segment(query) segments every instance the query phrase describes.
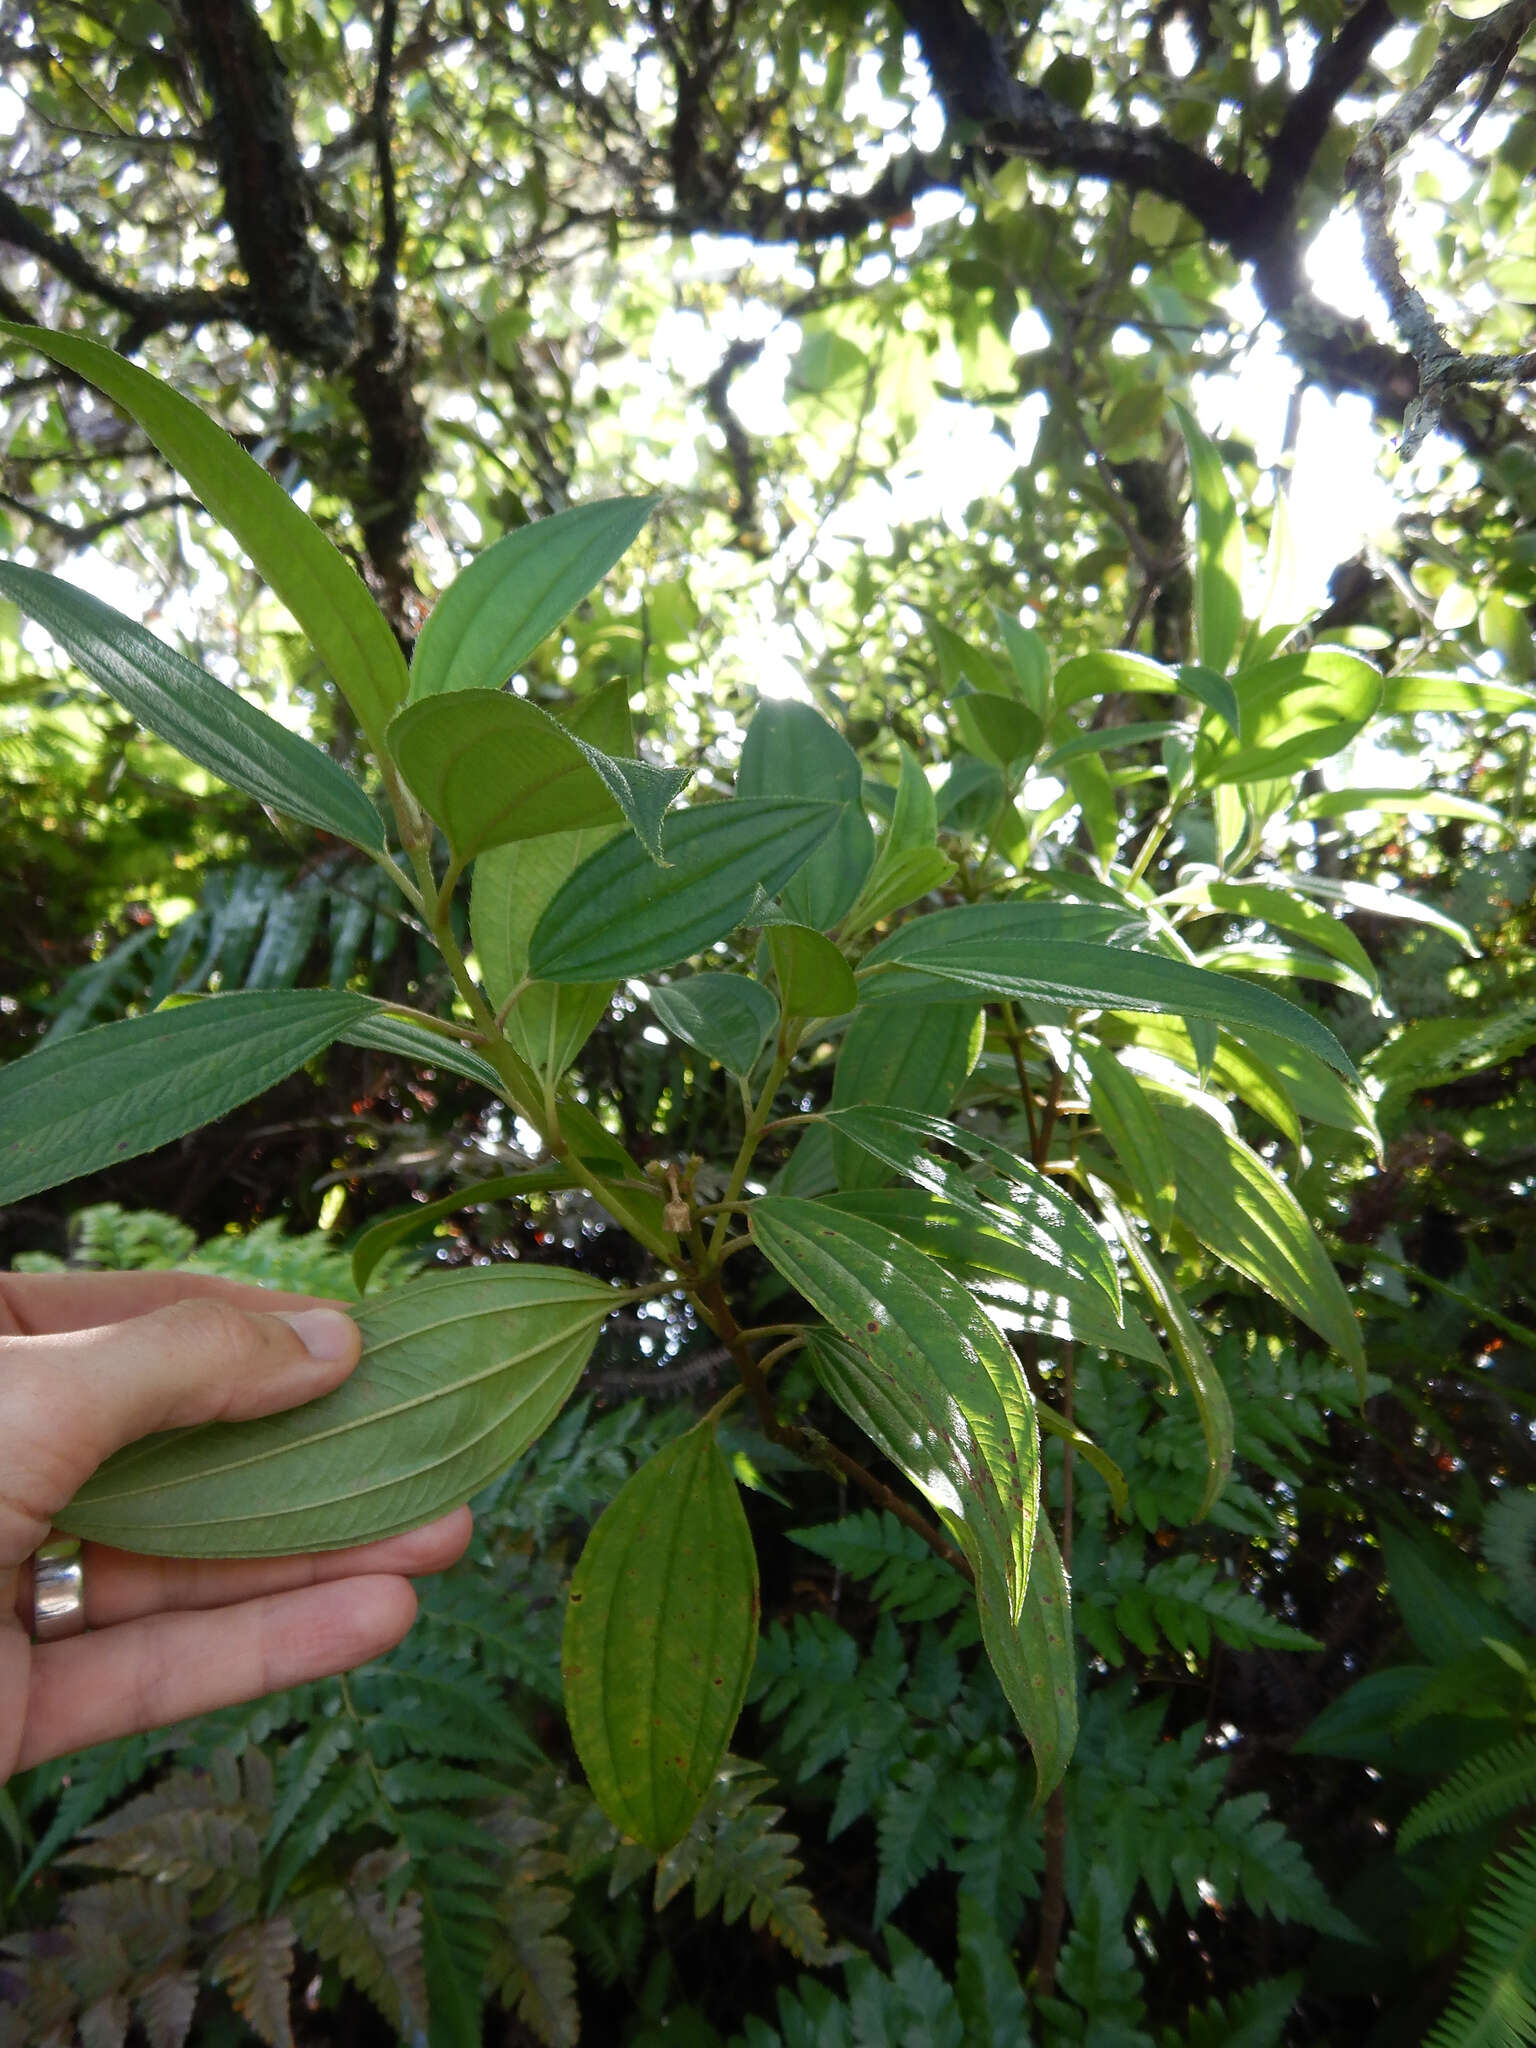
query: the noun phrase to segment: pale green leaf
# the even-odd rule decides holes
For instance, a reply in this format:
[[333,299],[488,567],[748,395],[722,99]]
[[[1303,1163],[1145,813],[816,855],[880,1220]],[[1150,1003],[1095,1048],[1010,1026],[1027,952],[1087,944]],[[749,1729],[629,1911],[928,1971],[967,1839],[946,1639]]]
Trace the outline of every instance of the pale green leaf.
[[768,928],[766,935],[784,1015],[804,1018],[841,1016],[854,1010],[860,993],[852,972],[839,949],[819,931],[798,924],[776,924]]
[[516,1459],[554,1418],[574,1389],[615,1296],[605,1282],[557,1266],[521,1264],[432,1275],[375,1298],[354,1312],[365,1343],[362,1362],[338,1388],[314,1401],[251,1421],[212,1424],[148,1437],[109,1458],[55,1521],[67,1532],[148,1555],[216,1558],[270,1556],[351,1546],[419,1526],[472,1496]]
[[707,972],[651,988],[651,1007],[669,1032],[741,1078],[750,1073],[778,1022],[779,1010],[771,993],[758,982],[742,974]]

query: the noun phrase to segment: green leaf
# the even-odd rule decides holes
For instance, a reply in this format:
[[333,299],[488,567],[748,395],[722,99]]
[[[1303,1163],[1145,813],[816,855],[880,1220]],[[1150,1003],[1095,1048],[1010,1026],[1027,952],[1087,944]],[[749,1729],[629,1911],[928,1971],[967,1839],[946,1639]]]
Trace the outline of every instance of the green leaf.
[[1201,665],[1221,675],[1227,671],[1237,650],[1243,626],[1242,593],[1244,550],[1242,530],[1218,449],[1182,404],[1169,401],[1183,432],[1188,452],[1196,520],[1195,587],[1196,639]]
[[418,1526],[471,1497],[519,1456],[549,1424],[572,1393],[615,1297],[606,1282],[550,1265],[516,1265],[432,1275],[375,1298],[354,1312],[365,1342],[361,1364],[338,1389],[304,1405],[255,1420],[162,1433],[132,1444],[103,1465],[55,1521],[67,1532],[149,1555],[196,1557],[274,1556],[350,1546]]
[[[390,1013],[388,1006],[365,998],[364,1013],[336,1034],[339,1041],[366,1049],[382,1051],[421,1065],[452,1072],[481,1085],[494,1094],[500,1094],[502,1083],[495,1069],[480,1055],[450,1037],[431,1030],[410,1018]],[[223,1002],[232,998],[219,997],[212,1000]]]
[[[923,944],[920,934],[947,914],[941,913],[902,929],[916,935],[902,947],[900,977],[870,973],[881,947],[867,958],[861,975],[864,1001],[872,1005],[892,1000],[915,1003],[959,1001],[965,992],[1080,1009],[1168,1011],[1224,1026],[1240,1037],[1249,1029],[1262,1029],[1306,1049],[1349,1078],[1354,1076],[1353,1066],[1332,1033],[1309,1014],[1270,991],[1157,954],[1071,940],[966,940]],[[1048,906],[1062,911],[1080,906]]]
[[756,1650],[759,1606],[756,1557],[735,1481],[708,1418],[653,1456],[624,1486],[594,1526],[575,1569],[565,1621],[562,1661],[566,1708],[573,1740],[595,1798],[616,1827],[659,1855],[682,1839],[709,1793],[742,1706]]
[[981,1219],[969,1208],[916,1188],[869,1188],[826,1195],[825,1206],[868,1220],[907,1239],[983,1299],[1044,1334],[1089,1345],[1166,1368],[1160,1345],[1129,1304],[1122,1300],[1119,1323],[1100,1285],[1060,1260],[1053,1247],[1042,1254],[995,1212]]
[[0,1205],[141,1155],[216,1119],[271,1087],[353,1026],[371,1007],[366,997],[343,992],[283,990],[222,995],[79,1032],[0,1067]]
[[1235,1446],[1235,1424],[1228,1392],[1210,1356],[1201,1331],[1169,1277],[1106,1187],[1091,1179],[1092,1190],[1107,1221],[1114,1230],[1146,1292],[1158,1310],[1171,1349],[1195,1400],[1207,1449],[1207,1480],[1195,1519],[1204,1519],[1224,1490],[1230,1476]]
[[1383,682],[1378,670],[1358,655],[1337,647],[1321,646],[1277,658],[1237,677],[1242,716],[1242,736],[1204,726],[1196,751],[1196,774],[1201,784],[1228,784],[1285,779],[1340,752],[1378,712]]
[[1293,1194],[1255,1154],[1205,1112],[1168,1094],[1160,1098],[1159,1119],[1179,1187],[1179,1219],[1204,1246],[1254,1281],[1326,1340],[1353,1369],[1364,1397],[1365,1359],[1360,1332],[1345,1289]]
[[748,1076],[778,1023],[779,1009],[771,993],[755,980],[741,974],[708,971],[651,989],[650,1005],[668,1032],[740,1077]]
[[1217,882],[1194,884],[1190,889],[1177,891],[1163,901],[1202,901],[1230,915],[1258,920],[1302,938],[1352,968],[1373,991],[1377,984],[1376,967],[1352,930],[1342,920],[1289,889],[1255,883]]
[[609,1187],[601,1199],[615,1217],[637,1236],[665,1237],[665,1195],[654,1183],[646,1181],[641,1168],[619,1139],[609,1132],[590,1109],[565,1097],[559,1103],[560,1127],[571,1153],[585,1168],[602,1177]]
[[130,619],[86,593],[38,570],[0,561],[0,590],[49,633],[83,670],[139,722],[203,768],[267,806],[374,854],[386,851],[382,818],[364,790],[319,748],[282,725]]
[[1039,747],[1045,730],[1039,716],[1015,698],[988,691],[975,690],[951,697],[950,704],[962,742],[970,753],[1003,769],[1032,758]]
[[886,977],[872,972],[912,960],[952,954],[964,964],[1000,949],[1012,953],[1047,940],[1094,941],[1145,928],[1138,917],[1121,906],[1017,899],[960,905],[930,912],[904,923],[867,953],[859,971],[868,976],[871,991]]
[[1480,1649],[1488,1638],[1508,1637],[1511,1626],[1494,1604],[1498,1589],[1495,1577],[1479,1568],[1450,1540],[1383,1520],[1375,1530],[1385,1561],[1388,1587],[1415,1647],[1434,1664],[1441,1665]]
[[1419,923],[1453,938],[1469,957],[1479,957],[1480,950],[1467,928],[1434,906],[1400,889],[1387,889],[1373,884],[1348,880],[1337,881],[1309,874],[1291,877],[1293,886],[1310,896],[1341,903],[1368,915]]
[[1460,819],[1506,830],[1504,817],[1496,807],[1467,797],[1420,788],[1344,788],[1322,791],[1291,806],[1289,817],[1298,822],[1323,820],[1368,811],[1381,816],[1417,816]]
[[966,1289],[900,1237],[818,1203],[764,1196],[749,1210],[751,1232],[770,1263],[824,1316],[838,1340],[818,1335],[811,1348],[812,1363],[836,1401],[927,1498],[974,1559],[987,1559],[1006,1592],[1006,1611],[1016,1617],[1027,1577],[1038,1497],[1038,1440],[1033,1410],[1016,1358]]
[[844,738],[812,706],[791,700],[772,700],[759,704],[746,733],[736,783],[736,799],[792,798],[838,805],[838,815],[824,843],[807,858],[787,886],[763,887],[766,895],[782,894],[785,910],[794,921],[824,932],[837,923],[857,898],[874,862],[874,834],[862,805],[862,775],[857,756]]
[[1043,719],[1046,715],[1051,693],[1051,665],[1049,651],[1043,637],[1032,628],[1025,627],[1013,616],[1000,608],[994,608],[994,615],[1019,694],[1030,709]]
[[598,826],[490,849],[476,860],[471,901],[471,933],[481,977],[491,1004],[499,1013],[517,988],[522,990],[504,1025],[506,1038],[533,1070],[556,1078],[565,1071],[607,1011],[614,983],[565,986],[528,979],[528,947],[532,932],[545,908],[583,861],[613,838],[618,828]]
[[1104,1481],[1111,1497],[1111,1503],[1118,1518],[1123,1521],[1128,1520],[1129,1494],[1123,1470],[1091,1437],[1047,1404],[1036,1403],[1037,1420],[1042,1431],[1070,1445]]
[[1243,710],[1242,701],[1232,683],[1225,678],[1202,666],[1186,664],[1178,669],[1179,685],[1182,693],[1192,697],[1223,720],[1233,734],[1240,736],[1242,732]]
[[[938,1113],[949,1110],[980,1049],[982,1011],[974,1003],[970,1008],[929,1006],[909,1013],[891,1007],[875,1012],[858,1011],[845,1032],[833,1080],[831,1103],[837,1110],[866,1103]],[[878,1186],[890,1178],[889,1170],[871,1154],[848,1139],[833,1136],[832,1154],[838,1185],[846,1189]]]
[[1382,716],[1410,715],[1422,712],[1490,712],[1502,716],[1514,712],[1536,710],[1536,692],[1509,684],[1445,675],[1411,675],[1390,677],[1384,683],[1380,711]]
[[1158,1238],[1166,1244],[1173,1226],[1176,1186],[1170,1160],[1161,1141],[1155,1102],[1136,1077],[1108,1047],[1086,1043],[1079,1048],[1091,1075],[1090,1107],[1095,1119],[1129,1179]]
[[1536,1044],[1536,999],[1528,999],[1483,1015],[1436,1018],[1410,1023],[1369,1059],[1369,1076],[1388,1088],[1425,1089],[1440,1087],[1483,1069],[1517,1058]]
[[1077,1738],[1077,1680],[1069,1586],[1049,1520],[1042,1514],[1037,1523],[1035,1547],[1023,1608],[1016,1622],[1011,1622],[1002,1590],[989,1567],[978,1572],[977,1598],[984,1648],[1033,1755],[1037,1774],[1035,1805],[1039,1807],[1063,1778]]
[[978,837],[985,833],[1006,801],[1007,789],[1000,771],[991,764],[960,753],[952,761],[945,781],[936,794],[939,827],[962,836]]
[[842,920],[839,928],[844,939],[857,937],[898,910],[940,888],[955,872],[955,863],[934,847],[919,847],[892,853],[887,846],[882,850],[858,898]]
[[[996,1141],[921,1112],[894,1106],[865,1105],[822,1112],[822,1118],[842,1137],[868,1151],[914,1183],[966,1210],[982,1223],[1010,1225],[1037,1256],[1056,1259],[1097,1283],[1118,1315],[1120,1300],[1118,1272],[1109,1250],[1082,1210],[1044,1175]],[[933,1157],[926,1147],[941,1143],[985,1164],[1009,1183],[1007,1192],[985,1191]]]
[[933,791],[918,759],[904,743],[898,742],[900,761],[899,779],[884,847],[894,853],[935,848],[937,839],[937,807]]
[[604,500],[572,508],[513,530],[477,556],[441,594],[419,636],[411,664],[409,693],[412,703],[440,693],[502,689],[541,642],[602,579],[636,539],[661,498],[653,496]]
[[1373,979],[1368,981],[1340,959],[1322,957],[1306,950],[1275,944],[1251,944],[1235,943],[1211,948],[1197,956],[1197,964],[1214,972],[1249,975],[1282,980],[1314,980],[1346,991],[1371,1004],[1377,992]]
[[0,321],[0,330],[75,372],[126,410],[219,522],[228,529],[311,642],[332,679],[352,707],[376,757],[387,758],[385,731],[392,714],[406,696],[408,678],[404,659],[390,629],[358,575],[274,478],[196,407],[159,380],[110,349],[80,337]]
[[1055,694],[1057,705],[1063,710],[1086,698],[1099,698],[1117,694],[1149,694],[1190,697],[1223,718],[1236,732],[1241,711],[1237,692],[1229,681],[1208,668],[1187,664],[1176,670],[1129,650],[1094,650],[1064,662],[1056,677]]
[[615,981],[673,965],[721,938],[746,919],[759,893],[775,895],[834,829],[840,812],[835,805],[768,798],[722,802],[680,810],[668,821],[667,848],[671,865],[659,871],[632,840],[620,839],[585,861],[544,911],[529,943],[529,968],[539,979],[569,982]]
[[[1094,730],[1080,730],[1071,738],[1058,745],[1039,763],[1037,772],[1043,776],[1052,775],[1068,763],[1088,754],[1101,754],[1121,747],[1155,742],[1186,730],[1181,724],[1171,721],[1137,722]],[[1058,725],[1070,727],[1071,720],[1061,720]]]
[[1009,675],[993,657],[968,643],[932,613],[924,611],[923,615],[934,650],[941,680],[946,696],[952,696],[962,683],[968,683],[972,689],[1004,696],[1011,696]]
[[390,725],[390,745],[405,779],[428,813],[443,829],[457,858],[463,861],[500,844],[625,820],[655,861],[661,862],[664,813],[692,773],[604,755],[530,700],[490,691],[462,691],[426,698],[406,707]]
[[366,1292],[369,1280],[389,1251],[425,1235],[438,1222],[465,1209],[578,1185],[565,1167],[554,1165],[481,1180],[429,1203],[415,1203],[372,1222],[357,1238],[351,1252],[352,1281],[360,1295]]
[[781,1007],[786,1016],[836,1018],[854,1010],[859,1000],[859,990],[852,971],[838,948],[819,932],[801,924],[770,926],[766,935],[780,994]]

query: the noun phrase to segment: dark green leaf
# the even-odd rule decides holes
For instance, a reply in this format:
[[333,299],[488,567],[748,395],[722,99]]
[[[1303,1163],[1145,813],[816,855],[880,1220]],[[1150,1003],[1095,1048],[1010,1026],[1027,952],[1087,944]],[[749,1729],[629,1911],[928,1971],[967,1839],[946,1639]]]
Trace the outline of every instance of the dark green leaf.
[[421,1065],[456,1073],[498,1094],[502,1084],[494,1068],[480,1055],[449,1037],[434,1031],[408,1017],[390,1013],[387,1006],[364,999],[364,1013],[335,1034],[341,1041],[367,1049],[385,1052]]
[[1003,769],[1032,758],[1038,749],[1045,729],[1039,716],[1015,698],[988,691],[975,690],[952,697],[950,704],[962,742],[970,753]]
[[1176,1185],[1167,1151],[1160,1139],[1155,1102],[1136,1077],[1109,1048],[1090,1043],[1079,1048],[1091,1074],[1090,1106],[1094,1117],[1140,1199],[1144,1211],[1160,1240],[1166,1243],[1173,1226]]
[[1051,693],[1051,665],[1049,651],[1042,636],[1032,628],[1024,627],[1014,616],[997,607],[994,614],[1018,691],[1024,702],[1041,718],[1045,716]]
[[1077,1738],[1077,1683],[1069,1585],[1048,1519],[1042,1514],[1037,1525],[1035,1547],[1023,1608],[1017,1621],[1011,1624],[1002,1590],[987,1567],[978,1572],[977,1594],[983,1641],[990,1661],[1031,1750],[1037,1773],[1035,1803],[1038,1808],[1062,1780]]
[[404,659],[390,629],[358,575],[272,476],[197,408],[166,385],[109,348],[79,337],[0,321],[0,329],[74,371],[129,412],[176,471],[246,551],[258,571],[299,624],[353,710],[377,757],[386,757],[385,729],[393,712],[405,698],[408,680]]
[[[1038,764],[1039,775],[1051,775],[1071,761],[1088,754],[1101,754],[1121,747],[1158,741],[1185,730],[1177,722],[1157,721],[1112,726],[1099,730],[1083,730],[1054,748]],[[1058,721],[1059,726],[1070,726],[1070,721]]]
[[[857,1013],[845,1032],[833,1080],[831,1106],[841,1109],[866,1104],[904,1107],[939,1114],[949,1109],[980,1051],[982,1019],[980,1006],[971,1007],[930,1005],[908,1012],[894,1006]],[[832,1138],[831,1149],[838,1185],[844,1188],[877,1187],[890,1178],[890,1170],[868,1152],[846,1139]]]
[[419,636],[412,661],[409,690],[412,702],[444,692],[502,689],[534,649],[600,581],[636,538],[659,501],[658,496],[606,500],[573,508],[514,530],[478,555],[440,596]]
[[[1248,1029],[1262,1029],[1307,1049],[1350,1078],[1355,1069],[1332,1033],[1310,1015],[1270,991],[1157,954],[1068,940],[969,940],[925,946],[916,937],[902,950],[900,978],[868,972],[875,955],[866,960],[862,983],[865,1003],[955,1001],[965,992],[1077,1008],[1165,1011],[1222,1025],[1240,1036]],[[918,934],[937,918],[916,920],[910,929]]]
[[1164,1093],[1159,1098],[1159,1119],[1179,1188],[1179,1220],[1212,1252],[1245,1274],[1317,1332],[1352,1366],[1364,1395],[1365,1359],[1359,1327],[1341,1282],[1293,1194],[1251,1150],[1202,1109]]
[[749,1074],[777,1025],[779,1012],[773,996],[758,982],[742,974],[706,972],[651,989],[651,1007],[669,1032],[741,1078]]
[[1229,1396],[1210,1356],[1201,1331],[1172,1282],[1107,1188],[1095,1180],[1090,1183],[1107,1221],[1114,1230],[1146,1292],[1159,1312],[1170,1347],[1194,1397],[1207,1447],[1207,1480],[1196,1518],[1203,1519],[1221,1495],[1229,1479],[1234,1455],[1235,1425]]
[[819,1336],[811,1348],[812,1363],[834,1398],[931,1503],[972,1557],[988,1559],[1006,1593],[1007,1611],[1016,1616],[1027,1576],[1038,1496],[1038,1442],[1033,1409],[1017,1360],[966,1289],[900,1237],[819,1203],[765,1196],[750,1207],[750,1229],[770,1263],[825,1317],[836,1337]]
[[653,1456],[620,1490],[587,1539],[572,1580],[561,1654],[565,1699],[573,1740],[595,1798],[619,1829],[659,1855],[682,1839],[708,1795],[745,1697],[757,1645],[758,1592],[755,1550],[734,1478],[707,1419]]
[[135,1157],[220,1117],[273,1085],[357,1024],[372,1006],[364,996],[342,992],[285,990],[224,995],[79,1032],[0,1067],[0,1205]]
[[773,700],[760,704],[748,728],[736,781],[736,799],[794,798],[839,805],[839,815],[824,844],[813,852],[783,891],[765,887],[764,894],[782,893],[785,910],[794,921],[823,932],[838,922],[857,897],[874,861],[874,834],[862,806],[862,772],[852,747],[812,706],[791,700]]
[[37,570],[0,561],[0,589],[54,638],[84,671],[136,719],[203,768],[273,809],[377,854],[386,850],[382,819],[363,789],[320,749],[282,725],[137,624],[85,592]]
[[973,1210],[916,1188],[871,1188],[825,1195],[826,1206],[866,1219],[909,1240],[982,1298],[1041,1334],[1080,1342],[1166,1368],[1157,1340],[1128,1302],[1121,1301],[1122,1326],[1099,1284],[1061,1261],[1053,1247],[1040,1253],[996,1211],[980,1219]]
[[109,1458],[55,1521],[68,1532],[149,1555],[196,1557],[272,1556],[350,1546],[418,1526],[466,1500],[515,1460],[555,1417],[576,1385],[615,1294],[598,1279],[549,1265],[513,1266],[430,1275],[366,1303],[354,1313],[365,1339],[362,1362],[340,1387],[315,1401],[253,1421],[215,1424],[148,1437]]
[[[868,1151],[914,1183],[969,1211],[982,1224],[1011,1226],[1038,1257],[1055,1259],[1088,1277],[1102,1289],[1118,1315],[1120,1300],[1118,1272],[1109,1250],[1082,1210],[1044,1175],[996,1141],[921,1112],[894,1106],[864,1105],[821,1113],[837,1134]],[[1007,1182],[1007,1191],[983,1190],[934,1158],[927,1147],[941,1143],[982,1163]]]
[[727,934],[748,916],[758,892],[775,895],[835,826],[839,810],[832,804],[763,799],[718,803],[681,810],[668,821],[668,868],[659,871],[631,839],[617,840],[584,862],[545,910],[529,942],[529,969],[540,979],[573,982],[611,981],[671,966]]

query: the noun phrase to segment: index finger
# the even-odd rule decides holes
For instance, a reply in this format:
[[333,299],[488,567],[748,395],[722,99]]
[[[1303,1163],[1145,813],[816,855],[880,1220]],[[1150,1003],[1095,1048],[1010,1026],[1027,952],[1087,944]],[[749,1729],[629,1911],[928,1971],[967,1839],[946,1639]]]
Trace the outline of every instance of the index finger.
[[52,1335],[99,1327],[153,1312],[187,1298],[213,1298],[259,1312],[324,1305],[346,1307],[345,1303],[221,1278],[170,1269],[119,1273],[0,1274],[0,1336]]

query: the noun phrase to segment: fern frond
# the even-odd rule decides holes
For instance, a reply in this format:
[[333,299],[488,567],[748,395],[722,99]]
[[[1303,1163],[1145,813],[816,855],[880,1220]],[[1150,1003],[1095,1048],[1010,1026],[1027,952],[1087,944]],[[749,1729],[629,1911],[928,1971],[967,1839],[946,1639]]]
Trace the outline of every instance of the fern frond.
[[696,1917],[702,1918],[718,1904],[728,1925],[746,1914],[753,1930],[765,1928],[798,1959],[818,1966],[833,1959],[823,1921],[808,1890],[796,1882],[803,1866],[795,1855],[796,1837],[775,1830],[784,1809],[759,1802],[772,1780],[765,1771],[740,1759],[727,1757],[709,1796],[685,1838],[656,1863],[654,1903],[658,1912],[690,1882],[693,1886]]
[[269,2048],[294,2048],[288,2009],[296,1939],[292,1922],[284,1914],[266,1920],[242,1925],[225,1937],[209,1962],[208,1973],[212,1981],[223,1985],[238,2013]]
[[1250,1986],[1223,2005],[1217,2000],[1190,2014],[1184,2030],[1169,2028],[1162,2033],[1162,2048],[1279,2048],[1286,2024],[1302,1988],[1303,1977],[1299,1973],[1261,1981]]
[[415,2038],[426,2034],[427,2004],[422,1952],[420,1903],[415,1897],[390,1900],[390,1879],[403,1868],[403,1860],[395,1850],[371,1851],[355,1864],[345,1883],[322,1887],[295,1898],[289,1910],[302,1946],[328,1962],[370,1999],[401,2038]]
[[198,1993],[197,1972],[186,1969],[169,1968],[155,1973],[135,1994],[134,2009],[149,2048],[183,2048],[190,2030]]
[[1526,1628],[1536,1630],[1536,1486],[1503,1491],[1487,1509],[1483,1531],[1483,1552],[1487,1561],[1501,1577],[1510,1609]]
[[963,1604],[968,1597],[964,1583],[915,1532],[909,1530],[888,1512],[871,1510],[852,1514],[837,1522],[788,1532],[793,1542],[826,1558],[847,1575],[869,1582],[874,1601],[900,1621],[911,1622],[940,1618]]
[[1536,1736],[1523,1736],[1474,1758],[1412,1809],[1401,1825],[1398,1837],[1399,1852],[1407,1852],[1429,1838],[1451,1832],[1464,1832],[1536,1802]]
[[511,1860],[512,1868],[498,1901],[498,1933],[489,1957],[489,1979],[501,2001],[549,2048],[576,2048],[580,2027],[573,1951],[569,1937],[561,1931],[574,1898],[567,1886],[548,1881],[566,1870],[566,1858],[548,1846],[556,1831],[551,1823],[533,1817],[521,1802],[509,1802],[492,1824]]
[[1536,2041],[1536,1830],[1527,1830],[1511,1855],[1495,1868],[1488,1894],[1468,1918],[1468,1953],[1453,1989],[1447,2010],[1426,2043],[1426,2048],[1530,2048]]

